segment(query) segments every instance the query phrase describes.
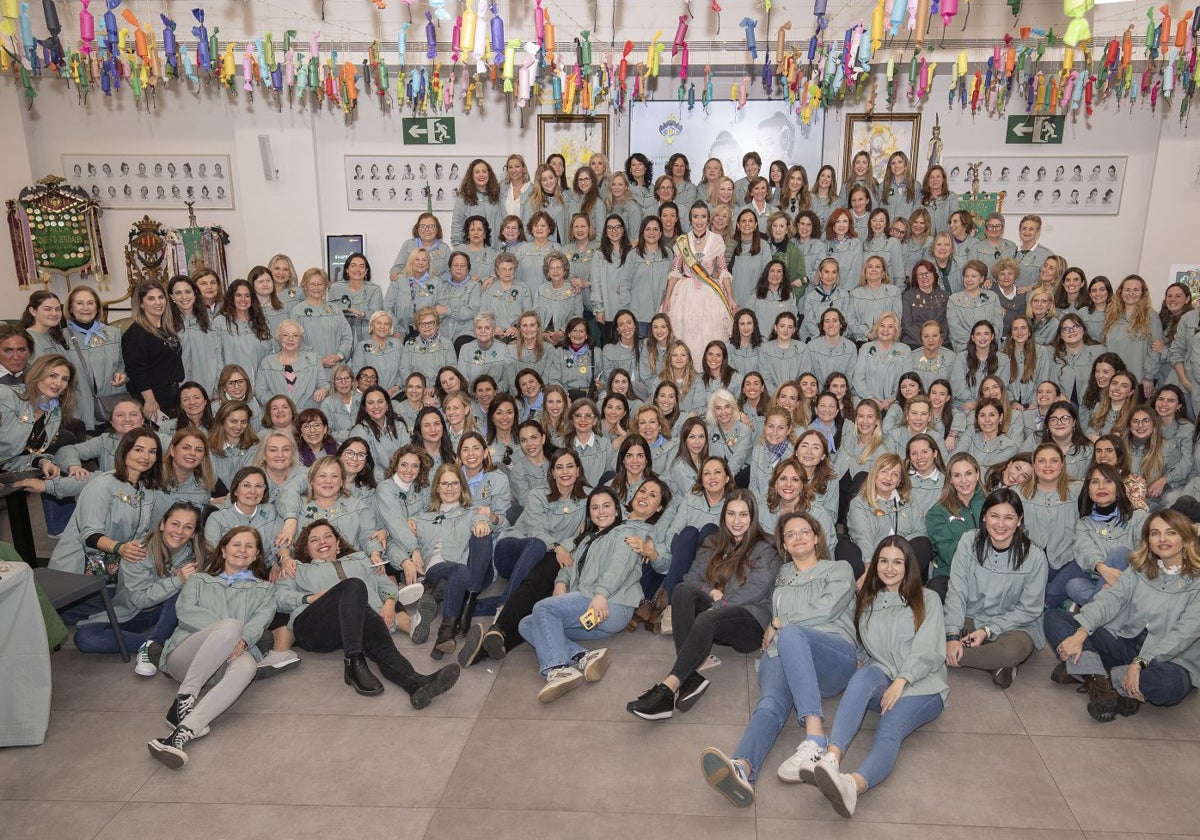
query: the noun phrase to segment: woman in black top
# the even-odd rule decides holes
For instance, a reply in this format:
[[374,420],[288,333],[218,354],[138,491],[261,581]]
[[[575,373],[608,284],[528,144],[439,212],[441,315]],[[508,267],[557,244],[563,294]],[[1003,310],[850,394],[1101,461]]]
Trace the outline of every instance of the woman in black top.
[[144,282],[135,288],[133,294],[134,307],[133,322],[122,336],[122,355],[128,379],[125,385],[130,394],[141,401],[144,416],[150,421],[160,410],[171,415],[178,409],[179,386],[184,377],[181,342],[165,315],[168,303],[165,292],[158,283]]

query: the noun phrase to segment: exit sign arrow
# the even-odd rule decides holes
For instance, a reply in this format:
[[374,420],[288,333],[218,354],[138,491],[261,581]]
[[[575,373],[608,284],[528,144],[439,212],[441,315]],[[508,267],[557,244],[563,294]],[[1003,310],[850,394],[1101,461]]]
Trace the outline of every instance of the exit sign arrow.
[[451,117],[438,117],[436,118],[403,118],[402,123],[402,137],[404,145],[454,145],[456,141],[455,119]]
[[1065,115],[1047,115],[1043,116],[1027,115],[1009,116],[1005,140],[1006,144],[1062,144],[1065,125]]

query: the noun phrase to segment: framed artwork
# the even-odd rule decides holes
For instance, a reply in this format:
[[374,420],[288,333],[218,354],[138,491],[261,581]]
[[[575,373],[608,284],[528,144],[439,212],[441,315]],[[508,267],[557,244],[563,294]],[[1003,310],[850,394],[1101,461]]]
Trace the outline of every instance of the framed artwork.
[[812,177],[824,161],[824,110],[817,109],[806,126],[794,109],[780,108],[777,101],[749,100],[740,109],[737,102],[714,100],[706,107],[697,106],[690,111],[685,103],[651,100],[632,109],[629,115],[630,147],[648,155],[655,173],[664,173],[670,157],[677,153],[684,153],[693,164],[693,180],[699,180],[702,174],[699,169],[708,158],[715,158],[721,162],[725,174],[735,180],[743,177],[742,156],[749,151],[759,151],[764,161],[764,177],[771,161],[777,159],[804,166]]
[[857,152],[865,151],[870,155],[873,172],[877,181],[882,181],[889,157],[895,152],[900,151],[906,154],[910,162],[910,169],[915,169],[918,153],[920,133],[920,114],[847,114],[843,163],[842,184],[850,181],[851,163]]
[[600,153],[609,159],[609,121],[607,116],[540,114],[538,118],[538,161],[545,161],[550,154],[557,153],[562,154],[566,161],[567,170],[572,172],[580,166],[586,165],[592,154]]
[[[458,156],[372,155],[344,156],[345,178],[348,209],[352,210],[424,212],[427,208],[436,212],[452,210],[468,163],[473,159]],[[502,170],[503,158],[485,158],[499,174]]]
[[969,191],[971,184],[970,165],[980,163],[980,190],[1005,192],[1004,212],[1019,214],[1034,213],[1042,215],[1114,215],[1119,213],[1127,161],[1126,156],[1002,156],[946,156],[943,161],[951,190],[960,195]]
[[81,187],[104,208],[170,208],[183,209],[185,202],[192,202],[196,209],[234,209],[231,166],[229,155],[155,155],[123,154],[113,155],[63,154],[63,175],[71,185]]
[[351,254],[360,253],[365,253],[365,237],[361,234],[326,235],[326,269],[331,283],[339,282],[342,278],[342,271],[345,263]]
[[1169,270],[1168,283],[1181,283],[1187,285],[1192,291],[1193,300],[1200,299],[1200,264],[1172,264]]

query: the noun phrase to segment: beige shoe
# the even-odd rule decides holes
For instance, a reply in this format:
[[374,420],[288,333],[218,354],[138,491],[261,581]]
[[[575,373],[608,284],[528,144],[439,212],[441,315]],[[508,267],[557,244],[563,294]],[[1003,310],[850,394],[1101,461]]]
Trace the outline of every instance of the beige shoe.
[[577,668],[570,666],[563,666],[551,670],[547,676],[547,683],[540,691],[538,697],[539,702],[544,703],[552,702],[582,684],[585,680],[584,674]]

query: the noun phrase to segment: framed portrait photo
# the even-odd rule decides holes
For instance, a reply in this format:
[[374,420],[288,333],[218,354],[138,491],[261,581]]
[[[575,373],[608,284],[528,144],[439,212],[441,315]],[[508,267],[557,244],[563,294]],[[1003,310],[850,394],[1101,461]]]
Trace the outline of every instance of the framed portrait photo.
[[920,114],[847,114],[843,162],[842,183],[851,181],[852,163],[854,156],[861,151],[870,155],[872,170],[877,181],[882,181],[889,157],[897,151],[904,152],[908,157],[910,171],[914,170],[919,148],[920,128]]

